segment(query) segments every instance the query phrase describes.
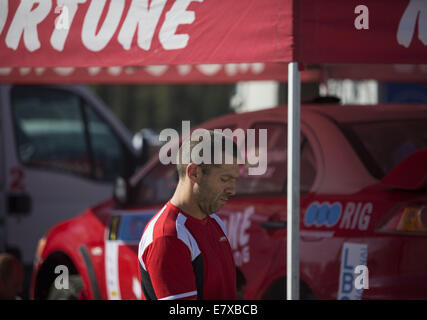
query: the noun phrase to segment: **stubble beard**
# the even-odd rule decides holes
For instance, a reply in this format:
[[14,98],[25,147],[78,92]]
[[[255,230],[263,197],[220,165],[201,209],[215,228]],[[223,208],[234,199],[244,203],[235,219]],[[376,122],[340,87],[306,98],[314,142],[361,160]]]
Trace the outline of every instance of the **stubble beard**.
[[197,194],[196,195],[196,200],[198,205],[202,212],[208,215],[210,215],[216,213],[221,208],[221,204],[219,204],[217,200],[213,197],[214,194],[204,179],[202,177],[202,179],[199,185],[199,189]]

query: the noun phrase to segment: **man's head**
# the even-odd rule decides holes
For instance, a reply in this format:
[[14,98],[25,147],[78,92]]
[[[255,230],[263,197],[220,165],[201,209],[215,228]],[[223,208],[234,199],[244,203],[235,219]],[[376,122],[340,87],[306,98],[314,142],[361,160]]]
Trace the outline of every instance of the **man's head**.
[[220,133],[209,131],[208,130],[195,141],[189,139],[183,142],[177,154],[177,168],[180,184],[184,184],[188,186],[188,190],[192,193],[192,197],[202,212],[208,214],[217,212],[226,202],[231,197],[235,194],[235,184],[239,174],[239,166],[240,152],[237,146],[233,140]]

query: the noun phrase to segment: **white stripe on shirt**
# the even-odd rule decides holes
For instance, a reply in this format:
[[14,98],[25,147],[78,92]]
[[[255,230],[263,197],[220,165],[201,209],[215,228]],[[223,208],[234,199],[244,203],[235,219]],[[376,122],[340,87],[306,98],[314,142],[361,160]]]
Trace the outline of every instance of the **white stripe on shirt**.
[[187,297],[195,295],[197,295],[197,291],[191,291],[193,292],[181,293],[183,294],[174,295],[159,299],[160,300],[173,300]]
[[145,264],[143,262],[142,257],[145,250],[153,241],[153,233],[154,227],[157,221],[161,215],[165,210],[167,206],[165,205],[157,215],[151,221],[144,232],[139,244],[138,257],[139,261],[141,264],[144,270],[146,270]]

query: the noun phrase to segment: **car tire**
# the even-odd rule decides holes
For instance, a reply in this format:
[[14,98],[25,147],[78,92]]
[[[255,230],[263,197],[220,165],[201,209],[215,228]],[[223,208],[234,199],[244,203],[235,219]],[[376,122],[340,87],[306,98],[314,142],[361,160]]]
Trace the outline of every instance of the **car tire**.
[[[274,282],[264,293],[261,300],[286,300],[287,296],[286,291],[286,281],[283,277]],[[317,300],[317,297],[315,295],[305,282],[300,282],[300,300]]]
[[82,279],[79,275],[71,275],[69,278],[69,288],[67,289],[57,289],[54,282],[49,289],[49,293],[47,299],[50,300],[77,300],[81,297],[81,293],[84,288],[84,285]]

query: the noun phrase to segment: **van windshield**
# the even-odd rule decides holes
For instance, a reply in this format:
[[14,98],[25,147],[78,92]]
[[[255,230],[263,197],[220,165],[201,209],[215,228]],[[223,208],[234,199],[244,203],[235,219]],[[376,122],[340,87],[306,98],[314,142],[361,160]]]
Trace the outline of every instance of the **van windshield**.
[[420,120],[401,120],[374,122],[346,124],[343,129],[357,153],[366,167],[375,178],[381,179],[404,159],[416,151],[427,146],[427,119]]

